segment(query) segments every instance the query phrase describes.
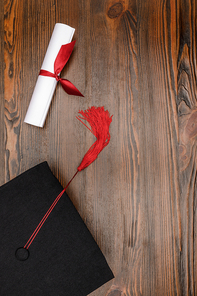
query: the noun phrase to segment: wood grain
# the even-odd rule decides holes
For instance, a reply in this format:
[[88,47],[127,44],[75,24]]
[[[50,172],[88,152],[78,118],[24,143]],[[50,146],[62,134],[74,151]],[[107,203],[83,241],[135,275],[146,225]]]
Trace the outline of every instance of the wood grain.
[[177,101],[179,121],[179,153],[180,175],[180,186],[181,192],[180,199],[182,223],[182,242],[181,265],[181,271],[185,273],[184,279],[184,292],[190,295],[195,295],[197,291],[196,284],[196,257],[195,253],[196,241],[196,226],[196,215],[195,213],[196,203],[195,199],[196,195],[196,143],[197,130],[196,129],[196,62],[196,30],[195,20],[196,12],[195,1],[188,6],[187,3],[181,3],[181,7],[183,11],[182,19],[180,47],[179,49],[177,62],[178,66],[177,83]]
[[0,185],[4,184],[5,180],[5,167],[4,162],[5,164],[4,155],[5,146],[4,143],[4,123],[3,125],[4,119],[4,78],[3,80],[4,74],[4,28],[4,7],[5,6],[1,5],[0,12],[0,34],[1,38],[0,47],[0,78],[1,76],[0,83],[0,121],[1,125],[0,142],[0,168],[1,166],[0,175]]
[[[93,105],[106,107],[113,116],[111,127],[111,141],[92,165],[78,175],[68,189],[68,194],[103,252],[115,275],[115,279],[93,292],[92,296],[175,295],[197,295],[197,260],[196,251],[197,247],[196,180],[197,165],[196,160],[197,119],[196,84],[197,71],[196,62],[196,0],[119,0],[80,1],[46,0],[4,0],[4,11],[0,10],[1,19],[0,23],[2,36],[4,24],[4,50],[1,60],[2,79],[0,80],[1,110],[0,114],[1,130],[0,146],[1,184],[43,160],[47,160],[54,174],[64,186],[74,173],[84,154],[95,140],[92,134],[76,120],[77,111]],[[24,118],[48,44],[55,22],[60,22],[68,24],[76,29],[74,38],[77,42],[73,54],[61,75],[72,81],[85,97],[69,97],[58,84],[43,130],[23,123]],[[3,69],[3,57],[6,63]]]
[[20,26],[19,19],[22,18],[22,8],[23,2],[20,6],[17,1],[6,1],[4,7],[4,14],[5,18],[4,23],[4,28],[5,32],[4,36],[5,48],[4,52],[5,64],[4,76],[5,78],[4,83],[5,113],[4,119],[5,123],[6,137],[5,160],[6,182],[16,176],[19,172],[20,159],[19,140],[21,121],[20,114],[19,116],[20,104],[19,94],[20,92],[20,71],[21,63],[20,65],[21,54],[20,56],[21,48],[21,44],[20,40],[21,34],[21,30],[22,26]]

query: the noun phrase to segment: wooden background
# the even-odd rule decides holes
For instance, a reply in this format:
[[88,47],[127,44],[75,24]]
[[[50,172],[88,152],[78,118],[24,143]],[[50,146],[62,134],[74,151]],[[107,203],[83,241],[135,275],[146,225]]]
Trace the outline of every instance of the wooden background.
[[[0,183],[3,184],[20,173],[42,161],[47,160],[53,172],[64,186],[72,176],[87,150],[95,140],[92,134],[75,118],[79,109],[85,109],[91,106],[105,106],[113,116],[111,127],[111,141],[92,165],[78,175],[71,184],[67,192],[100,247],[115,275],[115,279],[93,292],[90,296],[173,295],[197,295],[197,201],[196,197],[197,181],[197,98],[196,85],[197,73],[196,58],[197,43],[196,39],[197,27],[196,19],[197,5],[195,0],[96,0],[5,0],[0,7],[1,58],[0,63],[1,78],[0,83]],[[58,84],[43,130],[23,123],[37,78],[54,26],[56,22],[65,23],[77,29],[73,38],[77,41],[73,53],[62,75],[71,81],[84,94],[84,98],[68,96]]]

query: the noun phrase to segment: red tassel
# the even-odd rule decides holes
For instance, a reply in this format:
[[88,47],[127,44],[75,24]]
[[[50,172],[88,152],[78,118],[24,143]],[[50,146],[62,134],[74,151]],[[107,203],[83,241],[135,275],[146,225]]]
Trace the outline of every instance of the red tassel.
[[[88,166],[96,159],[98,155],[103,149],[105,147],[109,144],[110,138],[109,127],[112,121],[112,116],[110,116],[109,112],[104,110],[104,107],[92,107],[84,111],[79,111],[79,112],[82,116],[75,117],[79,120],[94,134],[97,139],[93,145],[90,148],[85,155],[80,165],[77,170],[80,171],[87,167]],[[90,124],[91,128],[91,129],[85,124],[80,120],[85,120]]]
[[[95,136],[97,138],[96,142],[92,145],[85,155],[80,165],[77,170],[77,171],[67,185],[62,191],[56,198],[46,213],[41,220],[36,228],[23,248],[28,250],[38,233],[54,208],[67,188],[73,179],[74,179],[78,172],[82,170],[88,166],[96,159],[98,155],[103,149],[105,147],[109,144],[110,138],[109,127],[112,121],[112,117],[107,110],[105,112],[104,107],[92,107],[87,110],[78,112],[83,116],[78,116],[77,119],[81,121]],[[86,120],[90,125],[91,129],[85,124],[82,120]]]

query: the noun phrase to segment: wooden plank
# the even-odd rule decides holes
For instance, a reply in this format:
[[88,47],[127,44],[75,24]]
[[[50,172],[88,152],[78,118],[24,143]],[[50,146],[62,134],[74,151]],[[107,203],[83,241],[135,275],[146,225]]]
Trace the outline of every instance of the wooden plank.
[[0,140],[0,152],[4,152],[2,153],[0,153],[0,168],[1,166],[0,175],[0,185],[4,184],[5,180],[5,165],[4,150],[5,145],[4,140],[5,142],[4,135],[4,123],[3,125],[4,119],[4,78],[3,80],[4,74],[4,36],[3,38],[4,32],[4,7],[5,6],[1,5],[0,10],[0,37],[1,35],[0,41],[1,39],[0,46],[0,78],[1,76],[0,83],[0,121],[1,125]]
[[23,18],[22,13],[23,3],[19,4],[16,0],[12,1],[7,0],[9,1],[5,1],[4,8],[4,31],[5,29],[4,40],[5,44],[4,51],[5,66],[4,75],[4,88],[5,108],[4,110],[5,114],[4,118],[5,126],[6,139],[5,158],[5,177],[6,181],[7,181],[18,175],[19,171],[20,162],[19,141],[20,129],[21,125],[20,112],[20,87],[21,51],[21,34],[22,24],[18,20]]
[[25,2],[16,0],[12,1],[7,0],[4,5],[5,17],[4,23],[5,31],[5,48],[4,52],[6,67],[4,72],[5,82],[5,120],[6,142],[5,160],[6,164],[6,179],[7,181],[22,172],[36,164],[47,159],[48,155],[48,128],[41,129],[28,125],[23,122],[31,97],[42,62],[50,39],[55,21],[55,11],[53,1],[48,0],[46,6],[48,10],[44,9],[46,2],[42,1],[37,2],[33,1],[29,1]]
[[23,30],[22,34],[23,38],[23,48],[22,55],[23,55],[21,76],[22,86],[23,106],[21,109],[21,119],[22,121],[20,138],[22,154],[21,167],[21,172],[32,166],[38,163],[47,160],[51,166],[51,162],[49,156],[49,146],[51,139],[49,137],[50,130],[49,125],[51,115],[49,110],[44,128],[38,128],[34,126],[28,125],[23,122],[36,82],[53,30],[55,23],[55,6],[54,1],[50,0],[45,1],[30,1],[24,2],[23,15],[24,15],[23,22]]
[[195,252],[197,244],[196,239],[196,185],[196,137],[197,133],[196,124],[196,98],[196,77],[197,73],[196,64],[196,27],[195,23],[196,11],[196,2],[192,1],[188,3],[181,0],[179,8],[182,13],[180,19],[181,24],[179,33],[182,38],[180,38],[177,60],[177,102],[179,130],[179,156],[180,178],[180,190],[181,218],[182,226],[181,230],[182,236],[181,261],[180,267],[181,273],[185,276],[182,278],[183,284],[183,293],[186,295],[195,295],[197,291],[196,284],[197,275],[196,272],[196,265],[197,261]]
[[140,179],[141,197],[143,218],[142,253],[142,277],[143,281],[141,284],[142,294],[169,295],[180,295],[181,292],[180,277],[178,266],[178,257],[180,249],[179,224],[179,208],[177,201],[179,190],[176,146],[177,148],[176,111],[175,96],[173,89],[170,73],[171,65],[171,41],[175,37],[170,35],[172,23],[170,17],[174,12],[168,3],[152,1],[144,5],[144,1],[139,1],[138,11],[140,16],[139,31],[139,49],[140,55],[139,68],[139,95],[140,113],[139,120],[141,129],[139,138],[140,152]]

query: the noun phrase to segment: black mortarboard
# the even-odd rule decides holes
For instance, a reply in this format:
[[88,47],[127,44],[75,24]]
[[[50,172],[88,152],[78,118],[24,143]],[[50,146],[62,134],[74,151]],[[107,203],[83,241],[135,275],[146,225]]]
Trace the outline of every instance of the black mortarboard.
[[52,173],[46,161],[26,171],[0,188],[0,296],[26,296],[30,295],[35,296],[49,295],[80,296],[84,296],[90,293],[106,282],[114,277],[102,253],[66,193],[63,194],[60,200],[53,210],[26,253],[22,254],[24,249],[17,249],[25,245],[25,244],[45,213],[58,195],[62,190],[62,186]]

